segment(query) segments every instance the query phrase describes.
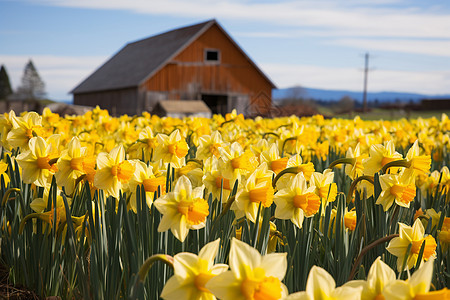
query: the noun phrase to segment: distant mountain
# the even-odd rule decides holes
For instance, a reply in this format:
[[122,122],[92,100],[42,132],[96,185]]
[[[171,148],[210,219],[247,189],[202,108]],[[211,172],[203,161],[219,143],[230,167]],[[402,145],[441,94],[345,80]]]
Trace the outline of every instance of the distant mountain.
[[[308,88],[302,88],[302,92],[299,96],[304,98],[325,101],[337,101],[346,96],[348,96],[362,103],[363,97],[363,91],[355,92],[356,91],[335,90],[331,90]],[[367,97],[368,101],[373,101],[377,100],[380,102],[393,102],[398,100],[402,102],[408,102],[410,101],[417,102],[423,99],[428,98],[427,99],[450,98],[450,94],[444,95],[429,95],[412,93],[392,92],[368,92]],[[291,88],[279,89],[272,90],[272,96],[275,101],[291,97],[299,91],[294,91],[295,87]]]

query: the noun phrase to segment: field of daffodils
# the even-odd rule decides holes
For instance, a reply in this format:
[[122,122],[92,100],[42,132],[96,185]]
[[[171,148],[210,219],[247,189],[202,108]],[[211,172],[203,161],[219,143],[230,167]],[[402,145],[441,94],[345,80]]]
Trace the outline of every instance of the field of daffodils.
[[0,293],[8,298],[21,286],[41,297],[58,296],[62,299],[221,299],[225,300],[326,299],[450,299],[450,152],[450,119],[444,114],[439,118],[387,121],[325,119],[319,115],[308,118],[291,117],[246,119],[234,111],[226,116],[214,115],[211,119],[188,117],[183,119],[163,118],[151,115],[113,117],[98,107],[82,116],[60,116],[46,109],[42,115],[32,112],[17,115],[12,111],[0,116],[0,264],[4,270]]

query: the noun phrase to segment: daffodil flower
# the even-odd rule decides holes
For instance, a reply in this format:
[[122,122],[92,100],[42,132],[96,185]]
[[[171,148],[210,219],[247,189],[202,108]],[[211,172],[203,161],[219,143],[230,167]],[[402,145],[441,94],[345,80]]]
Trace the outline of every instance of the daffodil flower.
[[152,151],[156,149],[158,144],[157,137],[153,133],[152,129],[148,126],[140,131],[137,142],[129,148],[128,152],[132,158],[141,159],[143,158],[145,162],[150,161]]
[[110,195],[118,199],[120,195],[120,189],[129,182],[134,172],[134,166],[129,161],[125,160],[125,150],[122,144],[112,149],[109,153],[103,152],[99,153],[97,157],[97,171],[94,178],[94,185],[98,188],[104,190],[106,197]]
[[[312,162],[304,163],[302,158],[300,154],[295,154],[289,158],[287,163],[286,168],[296,167],[297,173],[303,173],[304,177],[305,177],[306,181],[310,181],[311,177],[315,170]],[[296,174],[288,173],[280,177],[276,184],[277,189],[280,190],[289,187],[293,179]]]
[[72,194],[74,190],[76,180],[81,176],[88,173],[92,173],[95,167],[95,161],[94,157],[89,157],[87,147],[81,147],[81,143],[77,137],[73,137],[67,146],[67,149],[62,150],[59,158],[57,162],[58,171],[55,175],[57,184],[64,187],[67,194]]
[[174,270],[174,275],[168,280],[161,293],[161,298],[169,300],[195,300],[199,299],[204,300],[213,300],[217,298],[205,287],[210,279],[228,270],[228,265],[224,264],[213,264],[219,248],[220,239],[218,239],[205,245],[200,251],[198,256],[192,253],[180,253],[174,256],[173,262]]
[[257,171],[254,171],[249,177],[243,185],[241,189],[240,187],[236,195],[236,199],[231,207],[231,209],[235,211],[237,217],[239,218],[245,215],[252,223],[256,222],[257,215],[260,203],[262,207],[270,207],[273,202],[273,198],[274,190],[270,181],[264,180],[257,182]]
[[200,187],[193,189],[190,180],[185,176],[181,176],[178,180],[175,185],[174,191],[162,196],[154,201],[154,205],[163,216],[158,227],[158,232],[163,232],[170,229],[175,237],[182,242],[184,241],[190,229],[202,229],[205,225],[206,218],[209,214],[209,206],[207,201],[203,197],[203,188]]
[[9,144],[13,147],[18,147],[22,150],[28,150],[29,144],[30,139],[36,136],[40,136],[42,127],[42,117],[35,112],[28,112],[22,117],[16,117],[15,114],[11,116],[11,120],[13,127],[9,132],[7,136],[7,140]]
[[382,191],[377,200],[375,204],[381,204],[385,212],[393,205],[394,201],[398,205],[404,207],[409,207],[411,202],[413,201],[416,195],[416,188],[413,177],[411,177],[409,173],[403,172],[399,174],[389,174],[381,175],[379,179]]
[[16,117],[15,113],[12,109],[9,113],[0,114],[0,145],[7,150],[11,150],[11,146],[8,141],[7,138],[8,134],[13,127],[13,123],[12,119]]
[[303,173],[299,173],[292,179],[291,185],[277,192],[274,197],[274,201],[276,205],[275,217],[279,219],[290,219],[298,228],[302,228],[302,224],[305,216],[310,217],[317,213],[321,204],[320,198],[315,194],[316,187],[314,186],[307,187],[306,180]]
[[420,155],[420,151],[418,143],[417,139],[408,151],[406,156],[406,160],[410,165],[410,167],[406,170],[410,173],[415,174],[427,174],[430,172],[431,164],[431,159],[430,155]]
[[361,300],[373,300],[382,299],[382,293],[385,288],[389,285],[396,281],[396,277],[395,272],[385,263],[381,259],[379,256],[372,264],[370,268],[368,273],[367,280],[355,280],[347,282],[343,287],[348,287],[357,288],[362,287]]
[[437,245],[435,239],[430,235],[424,236],[425,230],[420,220],[417,218],[412,227],[399,222],[399,237],[393,238],[386,249],[392,254],[397,257],[397,268],[399,272],[402,271],[403,262],[408,248],[411,243],[412,246],[409,255],[407,258],[406,268],[411,269],[416,264],[422,244],[425,243],[423,255],[422,259],[427,260],[435,256],[435,250]]
[[317,266],[313,266],[310,271],[308,275],[307,283],[306,287],[306,291],[294,293],[288,296],[285,300],[327,300],[331,299],[336,300],[354,300],[361,299],[361,295],[362,287],[357,287],[343,286],[336,288],[336,284],[334,279],[327,271],[322,268]]
[[311,184],[316,187],[315,192],[320,198],[323,206],[323,212],[326,205],[330,202],[335,201],[337,194],[337,186],[334,182],[334,172],[330,169],[326,169],[323,173],[317,172],[313,172],[311,178]]
[[260,156],[260,160],[261,162],[265,162],[267,163],[269,168],[276,174],[277,174],[286,168],[289,157],[280,157],[277,144],[273,143],[268,150],[262,152]]
[[242,146],[238,143],[234,141],[229,148],[221,147],[219,149],[221,156],[219,160],[219,169],[222,173],[222,176],[230,181],[230,185],[232,188],[237,180],[241,180],[241,176],[246,175],[254,171],[258,165],[258,161],[254,155],[250,150],[243,150]]
[[[380,144],[376,144],[371,146],[369,152],[369,157],[362,160],[364,170],[364,174],[367,175],[374,176],[375,173],[381,170],[383,166],[390,162],[397,160],[402,160],[402,155],[395,151],[395,146],[392,140],[390,140],[384,145]],[[396,173],[396,170],[391,169],[391,173]]]
[[10,179],[7,173],[8,165],[8,164],[3,161],[0,161],[0,176],[3,176],[5,182],[5,186],[8,186],[8,184],[10,181]]
[[449,299],[450,295],[450,291],[445,288],[441,290],[429,292],[433,275],[434,258],[432,258],[422,265],[419,269],[414,272],[409,280],[398,280],[387,286],[382,293],[385,299],[400,300],[445,299]]
[[153,171],[153,166],[148,165],[141,161],[133,160],[129,162],[136,168],[129,182],[129,187],[131,194],[131,196],[129,204],[132,210],[135,212],[137,211],[136,200],[136,189],[138,185],[143,185],[145,193],[147,207],[150,208],[153,202],[154,198],[154,193],[160,188],[163,195],[166,189],[166,176],[161,175],[156,177]]
[[49,178],[54,174],[57,169],[56,163],[51,165],[49,163],[51,159],[50,154],[52,151],[52,145],[47,143],[42,137],[34,137],[30,139],[28,148],[30,149],[20,154],[15,158],[22,169],[22,180],[26,183],[33,183],[38,186],[45,187],[49,181]]
[[281,299],[288,295],[287,289],[285,285],[281,283],[285,275],[287,267],[287,262],[286,253],[274,253],[263,256],[255,249],[245,243],[233,238],[231,244],[229,259],[230,270],[220,274],[210,279],[205,287],[212,292],[218,298],[224,300],[255,300],[259,299],[272,300]]
[[353,151],[351,147],[347,150],[346,157],[347,158],[349,158],[353,160],[353,164],[347,164],[345,167],[345,172],[353,181],[357,177],[362,175],[364,171],[363,160],[368,156],[365,154],[361,154],[360,148],[360,144],[358,143]]
[[219,169],[218,163],[219,164],[218,160],[214,155],[204,161],[204,175],[202,178],[203,183],[207,190],[207,192],[212,194],[214,199],[220,199],[220,194],[222,191],[222,198],[223,202],[226,202],[229,196],[231,191],[230,180],[223,177]]
[[202,159],[205,160],[213,155],[217,158],[221,157],[220,156],[220,153],[219,148],[224,146],[225,144],[220,133],[221,132],[215,131],[210,135],[205,135],[200,137],[199,140],[199,145],[197,149],[196,156],[198,159]]
[[447,251],[448,247],[450,244],[450,217],[445,217],[443,223],[442,227],[438,235],[439,236],[439,240],[442,246],[443,252],[444,253]]
[[157,134],[158,147],[154,150],[154,161],[162,160],[163,163],[171,163],[173,167],[178,168],[182,167],[185,161],[185,157],[188,153],[189,147],[186,142],[181,136],[180,131],[176,129],[168,136],[164,134]]

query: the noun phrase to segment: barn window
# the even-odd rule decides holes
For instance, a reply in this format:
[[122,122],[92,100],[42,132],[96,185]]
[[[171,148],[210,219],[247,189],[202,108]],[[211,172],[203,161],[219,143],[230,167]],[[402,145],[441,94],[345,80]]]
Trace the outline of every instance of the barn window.
[[208,62],[219,62],[220,58],[219,57],[220,55],[219,50],[215,49],[206,49],[205,52],[205,61]]

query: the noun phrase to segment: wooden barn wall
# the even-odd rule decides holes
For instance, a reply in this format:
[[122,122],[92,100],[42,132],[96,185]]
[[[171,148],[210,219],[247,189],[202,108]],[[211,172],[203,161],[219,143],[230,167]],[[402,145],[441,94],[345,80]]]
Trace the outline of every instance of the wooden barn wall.
[[[271,106],[271,92],[272,86],[253,66],[216,25],[214,25],[183,51],[178,55],[167,65],[144,83],[143,87],[148,90],[155,91],[168,91],[170,99],[197,99],[201,93],[234,94],[244,94],[249,95],[252,103],[260,105],[259,112],[263,113],[268,111]],[[204,53],[205,49],[218,49],[220,52],[220,63],[204,62]]]
[[124,89],[90,93],[74,94],[74,104],[77,105],[91,106],[95,107],[97,105],[103,109],[107,109],[111,115],[121,115],[125,114],[132,115],[141,114],[141,107],[138,107],[138,103],[137,90],[135,87],[130,89]]

